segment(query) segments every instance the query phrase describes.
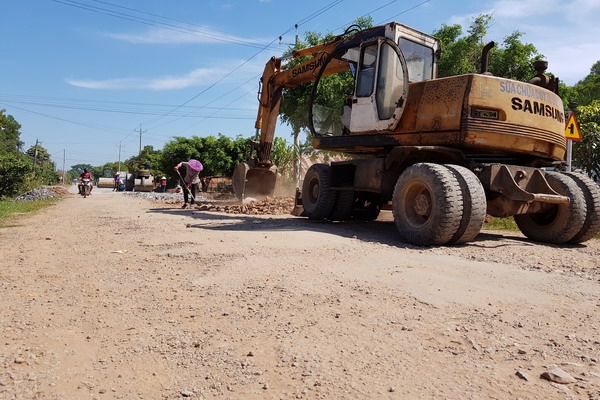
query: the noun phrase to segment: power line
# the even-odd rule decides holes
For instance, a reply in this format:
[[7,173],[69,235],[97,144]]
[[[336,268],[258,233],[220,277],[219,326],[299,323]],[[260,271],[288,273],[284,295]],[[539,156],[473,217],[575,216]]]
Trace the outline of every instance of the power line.
[[[407,9],[406,9],[399,13],[392,16],[388,17],[384,20],[375,24],[376,25],[380,25],[386,22],[390,22],[400,15],[404,14],[427,3],[432,0],[425,0],[418,4]],[[361,16],[363,18],[371,15],[372,14],[397,2],[399,0],[393,0]],[[345,29],[350,25],[354,23],[354,21],[345,24],[335,29],[334,31],[339,31]]]
[[[293,29],[291,28],[266,45],[261,46],[238,39],[233,40],[224,35],[218,36],[185,27],[138,16],[131,14],[136,13],[175,22],[179,24],[193,25],[186,22],[131,8],[100,0],[90,0],[103,5],[127,11],[127,13],[104,7],[100,7],[74,0],[50,0],[57,3],[98,13],[113,17],[148,25],[196,34],[203,35],[212,39],[238,44],[251,45],[251,47],[257,47],[261,50],[255,54],[190,99],[166,112],[158,115],[157,117],[147,121],[143,124],[150,125],[167,116],[172,115],[177,111],[214,87],[237,71],[263,51],[268,50],[279,38]],[[343,2],[345,0],[334,0],[315,12],[302,19],[295,27],[310,21]],[[214,118],[214,113],[207,117]],[[188,113],[183,116],[188,116],[192,113]],[[126,114],[127,111],[120,111]]]
[[[229,76],[256,57],[259,54],[285,34],[292,30],[290,27],[286,32],[278,36],[266,46],[258,52],[256,53],[218,80],[199,93],[188,100],[181,105],[173,109],[172,112],[189,103],[208,91]],[[335,0],[330,3],[321,9],[305,18],[299,23],[295,25],[293,29],[296,29],[301,23],[305,23],[313,19],[322,14],[326,11],[339,4],[345,0]],[[171,111],[162,116],[149,121],[145,124],[150,124],[166,116],[171,114]],[[240,85],[236,89],[242,86]]]
[[[98,112],[105,112],[126,114],[147,115],[161,115],[165,112],[160,108],[173,108],[177,105],[124,102],[114,101],[100,101],[80,99],[68,99],[45,97],[39,97],[5,94],[0,94],[0,101],[13,104],[23,104],[56,108],[82,110]],[[207,106],[192,107],[194,111],[205,110],[209,112],[215,109],[231,111],[249,111],[248,109],[240,108],[223,108]],[[181,116],[200,117],[204,117],[205,115],[194,113],[182,110]],[[226,116],[222,118],[230,118]]]
[[425,0],[418,4],[390,17],[388,17],[385,21],[390,22],[388,21],[392,21],[398,16],[408,12],[421,6],[431,1],[432,0]]
[[[216,41],[240,45],[262,49],[263,45],[243,38],[233,38],[224,33],[214,34],[201,27],[193,28],[175,25],[170,23],[162,22],[125,13],[105,8],[99,7],[73,0],[51,0],[53,2],[105,15],[116,18],[173,31],[186,33],[210,39]],[[192,27],[197,25],[156,15],[106,2],[99,2],[108,5],[133,11],[138,13],[150,15],[169,20],[185,24]],[[273,43],[272,41],[269,46]]]

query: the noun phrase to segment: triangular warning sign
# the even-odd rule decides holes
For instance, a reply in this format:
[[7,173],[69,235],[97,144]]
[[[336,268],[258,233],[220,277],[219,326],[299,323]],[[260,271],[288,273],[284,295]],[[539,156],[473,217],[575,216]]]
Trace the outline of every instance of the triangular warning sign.
[[565,130],[565,136],[567,140],[581,141],[582,139],[580,132],[579,127],[576,120],[575,113],[571,113],[568,119]]

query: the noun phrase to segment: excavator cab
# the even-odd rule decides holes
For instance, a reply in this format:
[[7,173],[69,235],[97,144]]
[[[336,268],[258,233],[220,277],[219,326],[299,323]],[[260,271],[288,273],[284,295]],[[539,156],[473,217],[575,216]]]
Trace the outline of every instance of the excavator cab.
[[[324,81],[330,77],[323,77],[321,72],[326,70],[326,64],[317,76],[310,99],[310,114],[309,125],[313,136],[345,135],[376,130],[381,131],[394,129],[401,117],[407,98],[409,85],[407,63],[397,44],[393,40],[383,37],[376,37],[362,43],[358,46],[346,49],[341,45],[338,50],[344,54],[339,58],[348,62],[352,73],[350,80],[352,93],[344,99],[341,95],[339,101],[345,100],[343,106],[339,106],[332,110],[319,103],[322,99],[326,99],[330,105],[331,100],[321,94],[321,89],[328,85]],[[337,78],[343,81],[348,78],[348,72],[344,71],[336,75],[346,74]],[[330,61],[336,62],[335,57],[329,57]]]
[[[343,34],[325,43],[292,52],[291,57],[271,58],[267,63],[260,82],[259,107],[255,127],[260,133],[260,140],[253,145],[257,157],[248,159],[236,168],[233,178],[234,193],[241,201],[249,197],[261,199],[274,193],[277,171],[270,158],[274,134],[284,89],[314,81],[307,111],[309,128],[313,138],[313,147],[318,148],[322,140],[335,136],[369,135],[393,131],[400,121],[408,100],[409,83],[433,78],[436,74],[439,40],[397,22],[384,25],[364,30],[349,29]],[[331,84],[338,89],[339,96],[331,99]],[[346,148],[360,148],[350,141],[341,145]],[[301,62],[289,62],[290,58]]]

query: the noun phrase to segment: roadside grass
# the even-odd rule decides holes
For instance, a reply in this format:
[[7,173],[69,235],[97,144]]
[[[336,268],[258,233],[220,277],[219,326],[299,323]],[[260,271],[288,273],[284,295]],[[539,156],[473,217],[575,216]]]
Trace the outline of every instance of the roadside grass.
[[519,231],[519,229],[515,222],[513,217],[500,218],[490,217],[488,216],[485,221],[482,229],[496,230],[515,231]]
[[49,199],[29,201],[16,201],[11,199],[5,200],[0,200],[0,228],[4,228],[18,225],[16,223],[18,218],[41,209],[57,203],[60,199],[54,198],[53,199]]
[[[495,230],[515,231],[519,231],[519,229],[515,222],[513,217],[500,218],[487,217],[482,229]],[[593,237],[596,239],[600,239],[600,231]]]

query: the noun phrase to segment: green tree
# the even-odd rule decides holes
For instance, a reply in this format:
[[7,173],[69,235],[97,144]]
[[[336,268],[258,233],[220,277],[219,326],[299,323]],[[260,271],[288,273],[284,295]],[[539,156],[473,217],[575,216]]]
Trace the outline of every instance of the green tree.
[[596,177],[600,177],[600,100],[593,100],[589,105],[576,107],[576,115],[578,120],[582,141],[573,143],[573,165],[584,170],[590,175]]
[[30,158],[33,165],[33,175],[43,175],[46,170],[50,169],[54,169],[54,163],[51,162],[49,153],[46,149],[39,144],[37,144],[30,147],[26,152],[27,156]]
[[19,154],[10,153],[0,154],[0,198],[9,197],[13,197],[23,192],[31,186],[30,178],[32,171],[32,165],[26,158]]
[[238,138],[234,140],[226,136],[220,134],[216,137],[213,136],[201,137],[194,136],[190,138],[180,137],[176,137],[163,147],[161,167],[170,181],[177,181],[179,177],[172,167],[182,161],[186,161],[190,159],[196,159],[202,162],[204,168],[200,175],[203,180],[202,190],[207,190],[209,178],[215,176],[231,176],[236,166],[244,160],[247,146],[247,139]]
[[272,153],[271,159],[278,168],[279,173],[287,177],[292,177],[294,163],[295,157],[296,152],[293,145],[289,145],[284,138],[279,137],[275,137],[273,144]]
[[56,184],[58,181],[58,175],[55,170],[55,164],[51,161],[47,150],[38,145],[37,148],[39,149],[38,158],[34,158],[35,151],[32,146],[26,153],[22,153],[21,150],[23,143],[20,139],[20,131],[21,125],[10,115],[6,115],[4,110],[0,110],[0,163],[2,164],[0,168],[0,196],[4,197],[8,196],[12,196],[43,184]]
[[490,54],[490,64],[489,69],[495,75],[520,81],[527,81],[536,74],[532,66],[533,61],[544,58],[538,52],[533,44],[523,44],[520,40],[524,33],[516,31],[504,39],[501,48],[492,50]]
[[573,87],[568,89],[562,96],[566,101],[570,108],[574,108],[577,106],[584,106],[588,105],[594,101],[600,99],[600,61],[597,61],[591,68],[589,74],[583,79],[576,83]]
[[6,110],[2,109],[0,112],[0,154],[10,153],[17,154],[23,146],[23,143],[20,139],[20,131],[21,125],[14,119],[12,115],[5,115]]
[[483,40],[490,19],[484,16],[480,16],[472,22],[473,29],[469,30],[470,34],[463,37],[463,30],[462,26],[457,24],[450,26],[444,24],[439,30],[432,32],[439,39],[441,44],[442,54],[438,63],[438,76],[442,77],[470,73],[478,72],[480,65],[480,55],[484,45]]
[[[463,27],[457,24],[450,26],[444,25],[432,34],[440,39],[442,51],[438,66],[438,76],[442,77],[481,72],[481,59],[483,48],[487,43],[485,39],[490,25],[493,19],[491,15],[484,14],[476,17],[471,23],[466,35],[463,36]],[[525,44],[521,42],[522,32],[515,31],[505,38],[501,44],[490,51],[489,71],[495,75],[522,81],[528,81],[535,73],[532,67],[532,62],[543,57],[532,44]]]

